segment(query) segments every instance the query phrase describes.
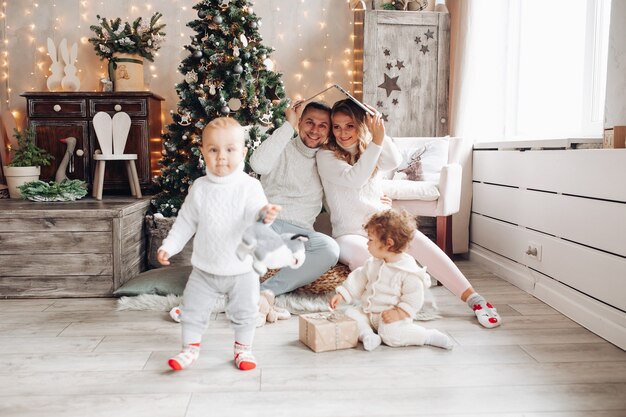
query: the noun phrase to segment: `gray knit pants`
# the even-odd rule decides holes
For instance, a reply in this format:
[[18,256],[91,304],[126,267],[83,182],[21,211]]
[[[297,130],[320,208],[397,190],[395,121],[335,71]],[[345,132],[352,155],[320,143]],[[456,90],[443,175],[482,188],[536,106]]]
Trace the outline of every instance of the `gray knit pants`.
[[251,345],[254,337],[259,298],[259,276],[253,271],[240,275],[224,276],[210,274],[194,267],[184,290],[180,316],[182,328],[183,345],[201,342],[202,336],[208,325],[211,312],[215,305],[217,299],[222,295],[227,295],[228,301],[226,308],[227,315],[235,332],[235,341],[247,345]]
[[339,247],[335,240],[328,235],[303,228],[281,220],[275,220],[270,227],[279,234],[286,233],[303,234],[307,235],[309,239],[305,244],[305,250],[306,256],[305,261],[301,267],[297,269],[293,269],[288,267],[283,268],[272,277],[261,284],[261,290],[270,290],[273,294],[278,295],[289,292],[308,284],[314,281],[336,264],[339,258]]

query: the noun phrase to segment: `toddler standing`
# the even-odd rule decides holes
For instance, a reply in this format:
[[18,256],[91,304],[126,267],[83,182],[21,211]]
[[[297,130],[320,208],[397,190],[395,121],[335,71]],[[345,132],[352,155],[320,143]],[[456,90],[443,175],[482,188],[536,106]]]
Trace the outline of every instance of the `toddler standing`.
[[337,294],[330,300],[330,307],[334,309],[341,302],[351,303],[359,298],[362,304],[359,308],[351,307],[344,314],[356,320],[359,328],[359,339],[367,351],[373,350],[383,343],[389,346],[416,346],[429,345],[449,349],[453,347],[453,342],[446,334],[434,329],[427,329],[414,323],[413,319],[423,306],[425,288],[430,287],[430,278],[424,268],[420,268],[412,257],[404,252],[411,241],[415,232],[414,222],[404,210],[402,214],[389,210],[373,214],[364,226],[368,236],[368,250],[372,256],[364,265],[354,270],[342,285],[336,288]]
[[247,152],[243,128],[233,118],[216,118],[203,129],[201,151],[206,167],[206,175],[197,179],[192,185],[173,226],[157,253],[157,259],[163,265],[169,265],[169,258],[180,252],[195,233],[191,263],[193,268],[183,294],[180,318],[182,326],[183,350],[167,363],[173,370],[182,370],[189,366],[198,358],[202,336],[207,326],[210,315],[218,297],[224,294],[228,296],[227,314],[235,331],[234,362],[241,371],[256,368],[256,362],[251,350],[258,310],[259,292],[259,278],[252,268],[252,261],[249,257],[241,262],[236,255],[236,249],[241,240],[244,230],[258,218],[262,212],[265,216],[265,224],[273,221],[281,207],[269,204],[259,182],[243,171],[243,161]]

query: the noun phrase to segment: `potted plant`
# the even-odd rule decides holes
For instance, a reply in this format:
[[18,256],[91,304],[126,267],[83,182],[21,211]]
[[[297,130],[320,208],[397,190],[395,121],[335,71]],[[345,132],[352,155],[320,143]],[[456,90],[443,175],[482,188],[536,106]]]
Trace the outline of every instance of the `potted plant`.
[[145,23],[141,17],[137,18],[132,23],[122,22],[120,18],[113,20],[108,20],[104,17],[97,15],[99,25],[93,25],[89,28],[95,33],[95,37],[90,38],[89,42],[93,44],[97,55],[102,59],[107,59],[109,63],[109,75],[115,91],[134,91],[143,90],[143,59],[154,62],[154,55],[161,47],[165,34],[162,30],[166,25],[157,23],[163,14],[156,12],[150,19],[149,23]]
[[50,161],[55,158],[45,150],[36,146],[34,142],[35,132],[34,128],[30,128],[21,132],[14,128],[14,136],[17,140],[18,149],[12,149],[13,155],[9,164],[4,169],[4,173],[9,189],[10,198],[20,198],[21,194],[18,187],[24,183],[37,180],[40,174],[40,167],[50,165]]

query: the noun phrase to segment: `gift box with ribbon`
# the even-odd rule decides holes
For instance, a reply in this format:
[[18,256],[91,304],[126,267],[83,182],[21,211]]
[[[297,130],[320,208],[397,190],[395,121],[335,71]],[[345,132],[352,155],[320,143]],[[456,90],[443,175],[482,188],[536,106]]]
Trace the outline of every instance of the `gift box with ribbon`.
[[299,340],[315,352],[321,352],[352,348],[358,344],[358,329],[356,321],[342,314],[341,313],[316,313],[300,315],[299,322]]

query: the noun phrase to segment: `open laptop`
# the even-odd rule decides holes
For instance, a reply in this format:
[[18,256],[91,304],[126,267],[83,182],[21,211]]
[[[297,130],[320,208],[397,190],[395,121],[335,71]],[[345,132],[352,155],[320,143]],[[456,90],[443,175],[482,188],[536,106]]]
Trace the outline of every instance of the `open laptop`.
[[[323,94],[328,92],[330,90],[335,89],[351,100],[367,113],[373,116],[376,114],[364,105],[346,90],[337,84],[334,84],[303,101],[305,103]],[[325,101],[331,104],[336,101],[337,101],[346,97],[341,96],[341,97],[330,100],[329,97],[324,97]]]

